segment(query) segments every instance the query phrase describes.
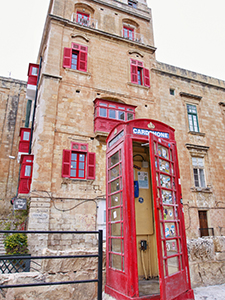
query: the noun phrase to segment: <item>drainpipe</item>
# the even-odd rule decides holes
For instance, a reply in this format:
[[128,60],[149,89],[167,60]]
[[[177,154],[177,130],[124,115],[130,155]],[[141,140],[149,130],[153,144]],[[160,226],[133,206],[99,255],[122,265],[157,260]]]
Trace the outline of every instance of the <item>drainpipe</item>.
[[34,103],[33,114],[32,120],[31,131],[30,141],[29,148],[29,154],[31,154],[32,141],[33,135],[34,125],[35,117],[36,109],[36,105],[38,93],[38,86],[40,77],[41,69],[42,61],[42,57],[40,57],[40,60],[39,69],[37,83],[36,88],[37,86],[36,90]]

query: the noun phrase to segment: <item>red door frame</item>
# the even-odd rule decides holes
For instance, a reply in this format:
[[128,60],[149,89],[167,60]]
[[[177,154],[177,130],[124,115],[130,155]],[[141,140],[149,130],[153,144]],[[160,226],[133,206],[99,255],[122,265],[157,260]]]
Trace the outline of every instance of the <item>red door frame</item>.
[[[183,239],[184,260],[185,268],[185,278],[187,278],[187,291],[181,295],[176,295],[175,298],[166,298],[165,293],[165,281],[160,280],[161,282],[161,295],[152,295],[141,297],[139,297],[137,258],[135,211],[135,207],[133,199],[134,192],[133,181],[133,165],[131,169],[131,163],[133,160],[132,144],[134,140],[144,142],[144,143],[148,142],[148,137],[149,131],[155,131],[155,134],[165,137],[171,142],[175,142],[174,135],[174,129],[163,123],[158,121],[147,119],[138,119],[118,124],[111,131],[107,139],[107,160],[106,167],[107,181],[106,185],[107,189],[106,206],[107,216],[106,220],[107,224],[106,239],[107,240],[106,247],[106,281],[105,292],[120,300],[137,299],[149,299],[168,300],[172,299],[177,300],[183,300],[194,299],[193,291],[191,289],[186,242],[183,211],[181,214],[181,232]],[[119,149],[122,149],[123,154],[122,161],[123,203],[124,247],[124,260],[125,268],[124,272],[110,268],[108,256],[109,252],[108,237],[109,233],[108,228],[108,158]],[[176,172],[179,177],[179,168],[177,162],[176,167]],[[177,152],[175,147],[174,155],[175,155],[177,161]],[[158,234],[160,233],[159,228],[156,228]],[[158,243],[157,247],[161,248],[161,244]]]

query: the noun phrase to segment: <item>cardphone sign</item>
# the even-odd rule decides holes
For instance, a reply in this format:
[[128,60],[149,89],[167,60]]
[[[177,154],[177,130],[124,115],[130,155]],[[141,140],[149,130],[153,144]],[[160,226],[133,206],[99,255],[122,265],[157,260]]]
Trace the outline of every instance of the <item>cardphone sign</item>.
[[16,210],[26,210],[27,208],[27,199],[17,198],[14,200],[13,207],[13,209]]

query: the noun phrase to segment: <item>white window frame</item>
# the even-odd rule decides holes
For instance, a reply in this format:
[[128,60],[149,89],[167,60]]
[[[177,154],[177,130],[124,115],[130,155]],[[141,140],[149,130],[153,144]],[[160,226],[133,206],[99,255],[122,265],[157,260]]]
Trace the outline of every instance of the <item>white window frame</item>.
[[206,182],[205,175],[204,158],[202,157],[192,157],[192,164],[194,180],[194,184],[196,188],[205,188],[207,187]]

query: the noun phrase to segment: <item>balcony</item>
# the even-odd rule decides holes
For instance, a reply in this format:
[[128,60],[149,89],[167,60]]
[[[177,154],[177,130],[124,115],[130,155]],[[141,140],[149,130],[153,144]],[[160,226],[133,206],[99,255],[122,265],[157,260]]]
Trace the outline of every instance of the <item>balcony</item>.
[[94,19],[90,18],[86,19],[81,19],[77,20],[77,14],[75,13],[73,13],[71,17],[71,21],[75,23],[83,26],[92,28],[97,29],[98,29],[98,21]]
[[125,37],[124,34],[124,30],[121,30],[121,36],[128,40],[135,41],[133,42],[143,43],[143,36],[139,33],[133,32],[133,34],[134,35]]

